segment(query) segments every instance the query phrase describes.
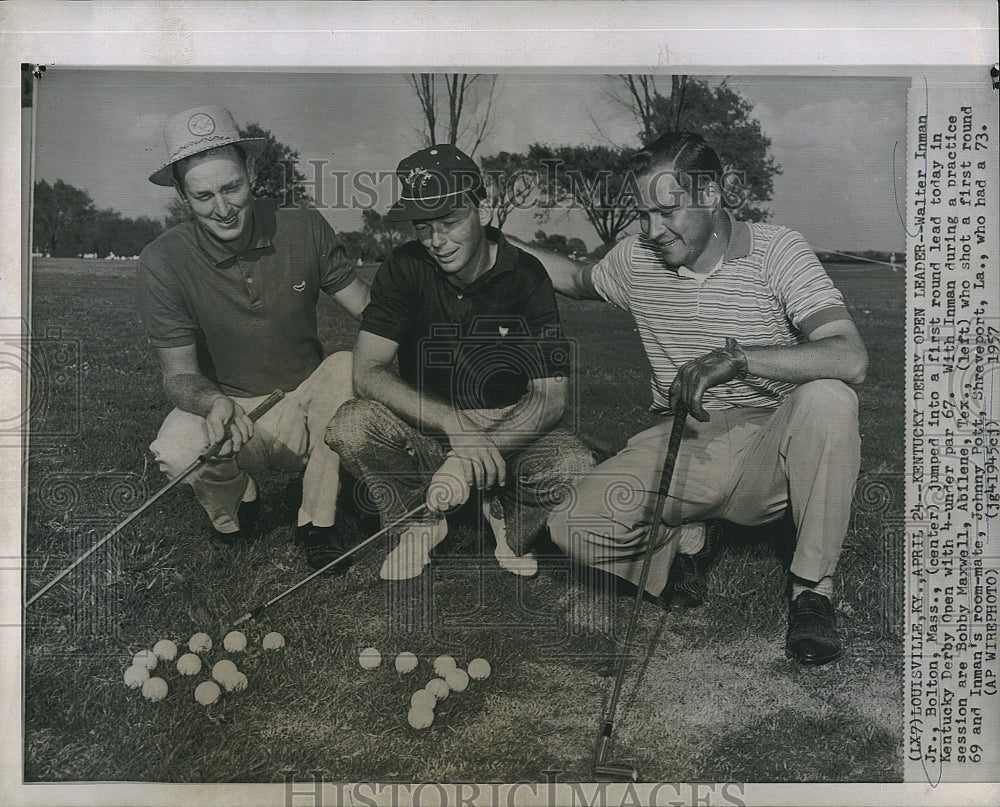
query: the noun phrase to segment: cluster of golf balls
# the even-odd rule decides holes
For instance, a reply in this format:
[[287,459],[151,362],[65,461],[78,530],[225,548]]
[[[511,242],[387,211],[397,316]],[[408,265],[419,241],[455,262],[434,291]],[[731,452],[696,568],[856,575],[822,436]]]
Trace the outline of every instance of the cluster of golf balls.
[[[466,669],[462,669],[451,655],[440,655],[433,663],[435,677],[428,681],[424,687],[414,692],[410,698],[407,719],[410,726],[419,730],[429,728],[434,720],[436,706],[453,692],[459,693],[466,690],[471,680],[484,680],[491,675],[492,670],[488,660],[478,657],[469,662]],[[395,656],[394,665],[397,672],[406,675],[416,670],[419,664],[417,656],[411,652],[405,651]],[[367,647],[359,654],[359,664],[363,669],[370,670],[379,666],[382,661],[381,653],[375,647]]]
[[[210,653],[213,647],[213,641],[207,633],[199,632],[191,636],[187,644],[188,651],[178,657],[179,651],[178,645],[170,639],[161,639],[150,649],[142,649],[134,655],[131,664],[124,672],[123,681],[130,689],[141,689],[142,695],[151,702],[163,701],[167,696],[170,689],[164,677],[151,675],[162,662],[167,671],[170,663],[175,662],[176,671],[183,676],[192,676],[200,674],[203,666],[202,655]],[[216,702],[224,691],[229,692],[239,692],[245,690],[249,683],[245,674],[239,670],[234,662],[224,658],[211,667],[211,679],[199,683],[194,690],[194,700],[203,705],[210,705]],[[233,654],[245,652],[248,638],[240,631],[231,631],[223,638],[223,646],[226,651]],[[265,650],[276,650],[286,645],[281,633],[271,632],[264,636],[260,646]]]

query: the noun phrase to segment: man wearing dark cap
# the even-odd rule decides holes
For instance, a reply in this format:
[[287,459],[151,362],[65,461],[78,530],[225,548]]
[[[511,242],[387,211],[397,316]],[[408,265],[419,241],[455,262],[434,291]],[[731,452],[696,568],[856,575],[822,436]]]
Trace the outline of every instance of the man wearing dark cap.
[[[268,467],[290,472],[304,470],[302,503],[298,513],[296,534],[310,566],[318,569],[343,551],[333,532],[339,477],[339,458],[322,441],[323,430],[338,406],[351,396],[351,355],[346,351],[324,358],[316,327],[316,303],[321,290],[333,296],[352,316],[359,317],[368,301],[368,286],[358,279],[346,260],[332,229],[316,210],[279,208],[277,201],[252,197],[252,160],[261,153],[266,140],[242,138],[230,111],[220,106],[200,106],[170,117],[164,130],[168,161],[149,177],[154,184],[173,188],[190,206],[192,217],[145,247],[139,261],[140,306],[148,336],[160,359],[165,392],[173,406],[151,447],[160,468],[173,479],[207,446],[229,434],[220,456],[186,479],[212,521],[214,538],[230,546],[250,538],[261,502],[253,475]],[[255,424],[246,414],[279,386],[287,395]]]
[[496,539],[496,559],[511,573],[529,576],[537,571],[537,560],[529,549],[551,510],[560,504],[573,482],[594,465],[590,451],[572,435],[556,428],[567,406],[570,365],[552,285],[541,262],[511,245],[498,230],[490,227],[482,178],[473,161],[453,145],[437,145],[408,156],[397,167],[403,193],[387,215],[392,222],[412,221],[417,238],[394,250],[376,274],[354,353],[355,399],[339,409],[327,432],[327,443],[342,457],[345,467],[369,485],[385,523],[395,520],[426,500],[427,516],[404,525],[397,545],[379,570],[382,579],[401,580],[419,576],[448,529],[444,512],[465,503],[473,490]]

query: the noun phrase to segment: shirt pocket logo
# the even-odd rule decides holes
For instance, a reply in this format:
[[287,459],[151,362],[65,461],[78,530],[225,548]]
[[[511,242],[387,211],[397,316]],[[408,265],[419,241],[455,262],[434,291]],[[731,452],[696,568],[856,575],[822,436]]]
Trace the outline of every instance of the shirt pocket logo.
[[291,287],[297,292],[301,292],[305,290],[306,284],[305,280],[303,280]]

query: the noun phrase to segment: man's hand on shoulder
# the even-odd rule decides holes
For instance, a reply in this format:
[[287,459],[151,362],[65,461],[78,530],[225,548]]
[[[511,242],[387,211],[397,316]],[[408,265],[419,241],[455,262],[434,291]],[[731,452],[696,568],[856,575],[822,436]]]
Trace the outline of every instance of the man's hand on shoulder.
[[587,263],[578,263],[560,254],[528,244],[510,235],[506,235],[507,240],[526,253],[536,258],[541,262],[549,276],[556,292],[574,299],[601,299],[594,288],[591,273],[592,266]]

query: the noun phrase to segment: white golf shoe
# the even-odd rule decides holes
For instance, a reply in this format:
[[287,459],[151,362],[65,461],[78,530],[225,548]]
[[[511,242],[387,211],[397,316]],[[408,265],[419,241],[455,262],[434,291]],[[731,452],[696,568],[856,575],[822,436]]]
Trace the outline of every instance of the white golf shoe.
[[430,563],[430,552],[447,537],[448,527],[446,519],[442,516],[435,520],[418,522],[413,524],[400,534],[398,546],[387,556],[380,569],[380,579],[391,581],[397,581],[415,578],[422,574],[424,567]]
[[492,528],[496,542],[495,557],[502,568],[516,575],[530,577],[538,574],[538,562],[534,552],[529,552],[521,556],[516,555],[511,548],[507,540],[506,526],[500,501],[495,497],[483,498],[482,507],[483,513]]

